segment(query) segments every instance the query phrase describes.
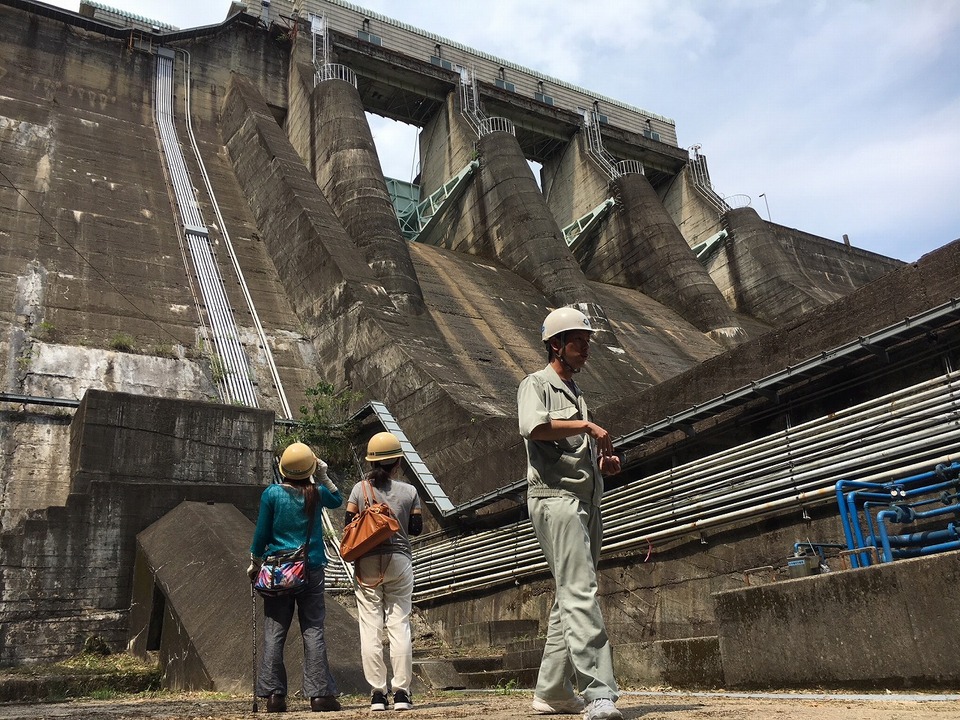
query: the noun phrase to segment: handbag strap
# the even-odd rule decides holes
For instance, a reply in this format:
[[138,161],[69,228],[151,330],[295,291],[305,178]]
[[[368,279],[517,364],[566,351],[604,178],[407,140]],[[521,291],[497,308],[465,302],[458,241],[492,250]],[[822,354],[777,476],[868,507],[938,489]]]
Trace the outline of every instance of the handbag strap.
[[306,536],[306,541],[304,547],[305,549],[304,554],[307,562],[307,566],[309,569],[309,549],[312,532],[312,528],[314,523],[316,512],[316,507],[314,507],[313,512],[309,514],[309,518]]
[[[373,505],[377,501],[375,488],[369,480],[365,479],[361,481],[361,490],[364,502],[364,507],[359,509],[362,511]],[[368,498],[368,488],[370,495]]]

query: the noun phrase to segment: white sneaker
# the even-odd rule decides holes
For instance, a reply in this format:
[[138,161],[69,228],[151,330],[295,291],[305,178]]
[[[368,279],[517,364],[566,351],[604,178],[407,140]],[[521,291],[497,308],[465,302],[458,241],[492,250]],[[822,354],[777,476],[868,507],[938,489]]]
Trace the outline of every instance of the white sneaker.
[[583,712],[585,704],[583,699],[576,695],[568,699],[548,701],[542,699],[535,696],[532,703],[533,710],[542,714],[578,714]]
[[583,720],[622,720],[623,716],[610,699],[606,698],[598,698],[587,704],[583,711],[582,716]]

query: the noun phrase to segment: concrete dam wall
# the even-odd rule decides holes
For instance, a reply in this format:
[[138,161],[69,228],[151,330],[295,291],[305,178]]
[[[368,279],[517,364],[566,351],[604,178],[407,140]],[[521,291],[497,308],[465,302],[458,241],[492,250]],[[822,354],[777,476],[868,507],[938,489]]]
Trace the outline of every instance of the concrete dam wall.
[[[0,318],[4,373],[0,465],[0,612],[6,630],[0,662],[28,662],[71,654],[94,632],[121,646],[127,630],[137,536],[175,507],[173,499],[234,504],[249,518],[268,473],[273,419],[296,411],[319,380],[388,406],[453,503],[460,506],[520,480],[525,458],[516,423],[515,394],[520,379],[546,362],[538,328],[550,308],[574,303],[593,315],[602,331],[580,380],[601,423],[626,437],[627,470],[609,489],[627,488],[649,476],[938,374],[955,338],[952,315],[937,316],[930,338],[907,337],[900,347],[829,364],[774,389],[686,422],[681,414],[955,296],[955,248],[948,247],[918,269],[765,224],[741,210],[714,219],[730,238],[705,266],[696,260],[679,218],[699,212],[703,232],[713,220],[685,190],[674,147],[643,140],[636,147],[657,157],[648,174],[608,180],[579,151],[575,127],[543,165],[560,171],[541,191],[528,166],[529,129],[476,135],[463,116],[454,73],[449,78],[423,60],[343,39],[336,60],[355,59],[359,82],[314,81],[306,22],[297,36],[239,13],[220,26],[158,38],[78,22],[68,13],[41,13],[28,2],[0,0],[0,171]],[[650,643],[725,636],[711,594],[739,588],[743,569],[779,562],[798,536],[839,532],[832,506],[822,500],[716,526],[709,537],[692,528],[657,544],[609,553],[602,566],[601,591],[626,679],[651,680]],[[156,54],[160,44],[173,56],[174,127],[255,390],[257,408],[220,403],[221,368],[211,344],[200,274],[190,261],[155,114]],[[421,123],[421,192],[427,195],[474,160],[479,164],[461,193],[412,244],[401,236],[366,116],[393,65],[409,89],[417,78],[430,78]],[[550,594],[542,575],[422,602],[423,611],[448,635],[461,623],[544,617]],[[432,543],[452,542],[486,526],[522,524],[522,488],[461,517],[427,516]],[[568,247],[562,229],[610,193],[618,204],[577,251]],[[151,450],[147,430],[191,441]],[[630,148],[630,131],[611,128],[611,147]],[[665,432],[646,436],[640,431],[676,417]],[[28,615],[40,598],[41,620]],[[145,434],[129,433],[133,416]],[[192,443],[210,442],[209,456]]]

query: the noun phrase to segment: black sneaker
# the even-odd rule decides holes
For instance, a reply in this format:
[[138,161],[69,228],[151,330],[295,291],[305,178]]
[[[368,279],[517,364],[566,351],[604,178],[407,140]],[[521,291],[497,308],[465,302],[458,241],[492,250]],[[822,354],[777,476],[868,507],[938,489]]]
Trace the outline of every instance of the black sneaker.
[[393,699],[394,709],[398,711],[411,710],[413,706],[411,697],[405,690],[397,690],[393,695]]
[[373,691],[370,708],[371,711],[383,711],[387,709],[387,699],[385,693],[378,691]]

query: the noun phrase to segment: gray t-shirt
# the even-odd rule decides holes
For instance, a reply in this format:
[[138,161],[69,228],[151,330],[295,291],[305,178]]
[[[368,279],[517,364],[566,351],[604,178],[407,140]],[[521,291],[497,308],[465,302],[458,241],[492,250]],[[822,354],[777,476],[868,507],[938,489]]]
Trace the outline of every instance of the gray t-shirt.
[[[389,539],[368,554],[381,554],[402,553],[412,558],[411,546],[407,531],[410,517],[414,510],[420,510],[421,504],[417,491],[411,484],[391,478],[382,488],[369,484],[366,491],[368,497],[372,496],[374,503],[385,502],[395,514],[401,529]],[[359,511],[365,507],[364,492],[361,487],[361,483],[357,483],[351,490],[348,503],[354,503]]]

